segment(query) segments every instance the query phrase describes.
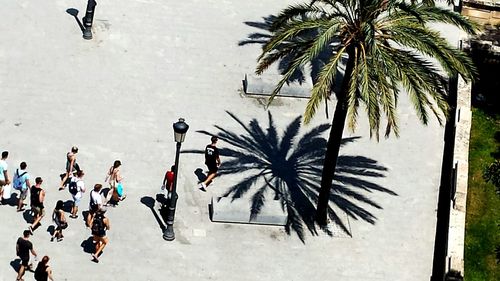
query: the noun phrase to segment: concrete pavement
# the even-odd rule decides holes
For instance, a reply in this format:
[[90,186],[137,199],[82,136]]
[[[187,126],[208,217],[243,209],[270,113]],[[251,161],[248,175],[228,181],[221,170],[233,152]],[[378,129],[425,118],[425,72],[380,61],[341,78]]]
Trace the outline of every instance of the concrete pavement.
[[[427,280],[431,271],[437,193],[439,181],[443,130],[433,121],[427,128],[420,124],[403,94],[400,106],[401,137],[378,142],[369,139],[367,119],[360,115],[359,129],[353,134],[346,132],[346,137],[355,136],[360,138],[342,148],[342,155],[367,157],[386,169],[381,177],[366,179],[397,194],[361,190],[356,190],[378,204],[378,208],[347,198],[376,217],[374,225],[358,218],[349,220],[353,238],[331,237],[320,231],[317,236],[307,233],[304,244],[293,231],[288,235],[282,227],[211,223],[207,206],[212,196],[223,194],[232,184],[242,179],[242,175],[220,176],[205,194],[197,189],[196,168],[204,168],[202,154],[182,154],[178,185],[179,199],[175,225],[177,240],[166,243],[151,210],[140,201],[146,196],[156,197],[165,170],[174,162],[175,146],[171,124],[183,116],[190,127],[183,149],[203,149],[210,139],[197,130],[216,132],[215,125],[243,135],[243,130],[225,111],[231,111],[246,124],[255,117],[265,129],[268,114],[259,101],[239,94],[244,74],[254,71],[260,48],[255,45],[238,46],[238,42],[257,29],[244,24],[277,12],[293,1],[243,1],[151,0],[99,1],[96,9],[94,40],[84,41],[77,23],[65,10],[75,7],[83,17],[86,2],[73,0],[46,2],[1,0],[0,15],[2,19],[0,49],[0,150],[10,150],[10,174],[24,160],[32,176],[42,176],[47,193],[47,215],[32,240],[39,255],[49,255],[56,280],[412,280]],[[63,243],[51,243],[47,228],[51,224],[50,213],[57,200],[70,198],[69,192],[57,192],[58,176],[64,169],[66,153],[72,145],[79,145],[78,161],[86,172],[85,182],[88,188],[104,180],[106,170],[116,159],[120,158],[128,197],[118,208],[107,211],[111,224],[110,239],[99,264],[93,264],[81,244],[91,235],[81,220],[70,220]],[[0,280],[15,280],[16,273],[10,264],[15,258],[15,242],[27,225],[22,215],[16,212],[14,207],[0,206]],[[278,98],[271,108],[279,133],[304,110],[306,99]],[[300,129],[302,133],[317,125],[329,122],[320,111],[312,124]],[[88,191],[81,207],[88,205]],[[27,273],[25,280],[32,280],[32,273]],[[221,148],[231,146],[220,141]]]

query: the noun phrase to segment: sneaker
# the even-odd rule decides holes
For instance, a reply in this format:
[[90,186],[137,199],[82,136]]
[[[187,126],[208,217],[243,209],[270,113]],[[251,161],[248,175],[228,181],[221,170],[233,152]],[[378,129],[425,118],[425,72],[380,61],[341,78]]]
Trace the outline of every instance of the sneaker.
[[199,186],[199,189],[202,191],[206,192],[206,185],[203,183],[202,182]]
[[57,242],[61,242],[63,239],[63,237],[59,237],[58,239],[57,237]]
[[95,254],[92,254],[92,261],[96,263],[99,263],[99,260]]
[[56,237],[51,237],[50,241],[53,242],[55,238]]

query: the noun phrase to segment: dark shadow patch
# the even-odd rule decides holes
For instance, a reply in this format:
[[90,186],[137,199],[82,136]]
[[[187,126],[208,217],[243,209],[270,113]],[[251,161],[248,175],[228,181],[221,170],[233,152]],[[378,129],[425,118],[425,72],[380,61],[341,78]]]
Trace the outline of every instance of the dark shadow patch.
[[12,267],[15,272],[19,272],[21,265],[21,259],[17,258],[15,259],[14,260],[10,262],[10,266]]
[[71,212],[73,205],[74,204],[72,200],[68,200],[64,202],[63,209],[64,212],[69,213]]
[[54,225],[50,225],[49,227],[48,225],[47,232],[52,236],[53,236],[55,231],[55,227]]
[[66,11],[68,14],[74,17],[82,33],[85,29],[84,25],[83,24],[78,17],[79,10],[78,10],[74,8],[68,8]]
[[141,203],[143,204],[151,210],[155,219],[157,222],[162,232],[166,229],[166,227],[164,223],[164,220],[162,220],[155,209],[155,199],[149,196],[145,196],[140,199]]
[[91,237],[87,238],[86,240],[82,241],[81,246],[84,252],[87,253],[91,254],[94,253],[95,249],[95,246],[92,235]]
[[201,168],[197,168],[194,172],[195,175],[197,176],[198,182],[202,182],[206,180],[207,176],[203,171],[203,169]]
[[26,223],[30,224],[34,222],[34,218],[33,213],[31,209],[28,209],[23,212],[23,217],[26,222]]

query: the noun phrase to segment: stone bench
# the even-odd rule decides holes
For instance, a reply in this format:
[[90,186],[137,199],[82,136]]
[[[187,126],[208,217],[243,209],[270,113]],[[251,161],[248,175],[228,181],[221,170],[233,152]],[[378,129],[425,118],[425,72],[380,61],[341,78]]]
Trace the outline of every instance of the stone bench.
[[211,199],[211,217],[212,221],[217,222],[240,223],[251,224],[274,225],[284,226],[287,222],[288,216],[287,211],[282,209],[280,201],[276,200],[266,200],[259,214],[252,220],[250,220],[251,211],[250,213],[252,203],[250,198],[239,198],[232,201],[232,198],[226,197],[217,197]]
[[[244,93],[248,95],[261,96],[270,96],[276,86],[281,79],[281,75],[266,74],[257,76],[258,75],[246,74],[243,81],[242,79]],[[277,96],[283,97],[306,98],[310,98],[311,91],[312,87],[312,83],[305,82],[301,84],[295,83],[284,84]]]

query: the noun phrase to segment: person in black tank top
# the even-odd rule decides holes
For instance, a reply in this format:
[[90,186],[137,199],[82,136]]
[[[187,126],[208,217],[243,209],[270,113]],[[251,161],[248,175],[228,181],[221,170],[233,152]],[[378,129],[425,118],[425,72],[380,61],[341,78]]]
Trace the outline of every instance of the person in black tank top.
[[92,256],[92,260],[97,263],[99,260],[99,256],[109,241],[106,235],[106,231],[110,229],[109,219],[104,215],[107,209],[103,208],[99,208],[96,213],[91,215],[88,223],[91,227],[92,234],[94,243],[96,244],[95,252]]
[[44,256],[37,266],[34,273],[34,277],[36,281],[48,281],[49,279],[52,281],[54,280],[52,276],[52,271],[49,265],[48,266],[48,262],[50,258],[48,256]]
[[34,219],[33,223],[29,228],[30,231],[33,235],[33,231],[39,226],[39,223],[44,216],[45,215],[44,204],[45,192],[42,188],[41,185],[43,181],[39,176],[35,180],[35,186],[32,187],[30,192],[31,198],[31,209],[34,214]]

